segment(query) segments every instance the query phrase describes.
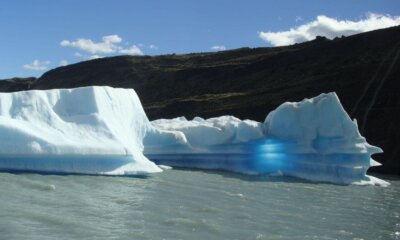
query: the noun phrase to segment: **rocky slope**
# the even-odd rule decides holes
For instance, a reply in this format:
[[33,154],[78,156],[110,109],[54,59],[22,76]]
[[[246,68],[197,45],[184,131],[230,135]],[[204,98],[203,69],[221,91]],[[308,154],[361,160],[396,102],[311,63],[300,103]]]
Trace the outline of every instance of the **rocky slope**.
[[358,120],[360,130],[371,144],[382,147],[385,153],[374,157],[385,165],[374,170],[389,173],[400,174],[400,96],[398,92],[400,88],[400,26],[346,37],[329,40],[320,37],[313,41],[285,47],[265,48],[245,48],[213,53],[200,53],[181,55],[143,56],[121,56],[92,60],[54,69],[45,73],[38,79],[15,79],[11,81],[0,81],[0,91],[16,91],[30,89],[68,88],[93,85],[105,85],[117,87],[134,88],[140,97],[150,119],[184,116],[190,118],[196,116],[209,117],[230,114],[238,117],[263,121],[267,113],[285,101],[298,101],[304,98],[315,96],[322,92],[336,91],[347,111]]

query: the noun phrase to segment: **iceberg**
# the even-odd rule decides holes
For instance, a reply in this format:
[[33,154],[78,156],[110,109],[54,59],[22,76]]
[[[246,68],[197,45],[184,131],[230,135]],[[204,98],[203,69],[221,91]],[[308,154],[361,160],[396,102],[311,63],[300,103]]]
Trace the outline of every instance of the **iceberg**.
[[181,167],[193,167],[197,168],[226,170],[249,174],[265,174],[290,176],[317,182],[327,182],[339,184],[359,184],[388,185],[385,181],[366,175],[368,167],[381,165],[372,159],[370,155],[383,152],[380,148],[369,145],[364,137],[359,133],[356,120],[352,120],[344,109],[335,93],[329,93],[294,103],[288,102],[284,103],[275,110],[270,112],[263,123],[250,120],[241,120],[232,116],[225,116],[207,119],[197,117],[190,121],[183,117],[172,119],[160,119],[151,122],[156,129],[166,132],[171,132],[178,136],[175,142],[170,139],[166,141],[160,138],[148,140],[146,135],[144,139],[145,149],[145,155],[159,164]]
[[350,119],[335,93],[322,94],[314,98],[295,103],[286,102],[267,115],[264,122],[241,120],[232,116],[227,116],[205,119],[199,117],[189,120],[183,117],[171,119],[160,119],[150,122],[145,113],[135,90],[106,87],[83,87],[74,89],[36,90],[12,93],[0,93],[0,171],[15,171],[49,173],[123,175],[145,175],[162,171],[166,166],[224,170],[248,174],[265,174],[290,176],[318,182],[327,182],[339,184],[367,184],[386,185],[388,183],[365,174],[368,168],[380,164],[371,159],[371,154],[383,152],[380,148],[369,145],[359,132],[356,121]]
[[37,90],[12,93],[0,93],[0,170],[5,171],[26,171],[46,173],[63,173],[121,175],[131,174],[136,175],[148,174],[162,171],[157,166],[143,155],[143,139],[147,129],[152,127],[148,120],[137,95],[132,89],[116,89],[108,87],[83,87],[85,88],[49,90],[43,91]]

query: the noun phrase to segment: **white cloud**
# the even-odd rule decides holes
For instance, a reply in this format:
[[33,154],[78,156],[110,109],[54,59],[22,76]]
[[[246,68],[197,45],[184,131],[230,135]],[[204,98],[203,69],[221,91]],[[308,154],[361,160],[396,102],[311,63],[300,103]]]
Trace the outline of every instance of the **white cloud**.
[[68,65],[68,61],[66,60],[61,60],[59,64],[60,66],[64,66]]
[[31,64],[27,64],[23,65],[23,68],[26,69],[36,71],[42,71],[47,69],[49,64],[50,64],[50,61],[40,61],[36,59]]
[[149,49],[156,50],[159,48],[155,45],[153,44],[151,44],[150,46],[149,44]]
[[[102,36],[102,41],[96,42],[90,39],[79,38],[74,41],[64,40],[60,42],[60,45],[64,47],[72,47],[86,52],[94,56],[98,56],[98,54],[113,54],[117,53],[133,55],[143,55],[143,53],[139,47],[135,45],[130,46],[132,47],[125,48],[120,45],[124,45],[122,38],[115,34],[113,35]],[[75,56],[80,57],[84,56],[80,53],[76,51]]]
[[101,58],[104,58],[104,56],[96,55],[92,55],[87,58],[90,60]]
[[60,45],[65,47],[66,46],[77,48],[84,51],[88,52],[92,54],[101,53],[113,53],[117,47],[117,45],[116,44],[121,42],[123,40],[117,35],[110,35],[102,37],[102,42],[94,42],[90,39],[86,39],[80,38],[75,41],[64,40],[60,42]]
[[259,37],[274,46],[280,46],[303,42],[315,39],[316,36],[324,36],[331,39],[335,37],[344,35],[346,36],[368,31],[395,26],[400,24],[400,16],[381,15],[381,14],[368,13],[365,18],[358,21],[340,20],[322,15],[318,16],[314,21],[298,26],[287,31],[277,32],[260,32]]
[[210,49],[214,51],[222,51],[226,50],[226,47],[223,45],[214,45],[216,46],[212,46]]
[[84,60],[91,60],[101,58],[107,57],[103,55],[93,54],[82,54],[78,52],[75,52],[74,55],[75,57],[82,58]]
[[120,49],[119,48],[118,53],[132,55],[143,55],[143,53],[140,48],[135,45],[133,45],[129,48],[125,49]]
[[107,35],[109,36],[105,36],[102,38],[103,42],[111,44],[116,43],[120,43],[122,41],[122,37],[121,39],[118,35]]

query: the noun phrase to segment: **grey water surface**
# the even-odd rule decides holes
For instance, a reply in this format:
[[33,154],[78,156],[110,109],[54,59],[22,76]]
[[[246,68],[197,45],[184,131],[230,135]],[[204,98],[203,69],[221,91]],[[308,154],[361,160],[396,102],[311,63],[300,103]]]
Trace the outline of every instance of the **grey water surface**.
[[290,178],[254,177],[212,171],[168,170],[145,178],[93,176],[21,174],[0,173],[0,239],[186,239],[372,239],[400,239],[400,180],[395,178],[389,179],[391,186],[387,187],[357,186],[341,186],[329,184],[317,184],[299,181]]

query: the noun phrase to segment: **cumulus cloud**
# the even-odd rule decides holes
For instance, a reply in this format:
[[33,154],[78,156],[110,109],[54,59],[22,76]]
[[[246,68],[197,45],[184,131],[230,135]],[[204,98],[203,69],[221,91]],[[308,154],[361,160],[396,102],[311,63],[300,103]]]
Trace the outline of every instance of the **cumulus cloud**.
[[87,58],[90,60],[102,58],[105,56],[96,55],[92,55]]
[[102,39],[104,43],[112,44],[115,43],[120,43],[122,41],[122,37],[121,39],[118,35],[107,35],[109,36],[104,36]]
[[59,64],[60,66],[64,66],[68,65],[68,61],[66,60],[61,60]]
[[155,45],[153,44],[151,44],[150,46],[149,44],[149,49],[156,50],[159,48]]
[[102,38],[102,42],[94,42],[90,39],[85,39],[81,38],[74,41],[64,40],[60,42],[60,45],[65,47],[66,46],[77,48],[84,51],[88,52],[92,54],[101,53],[113,53],[117,47],[117,45],[116,44],[121,42],[121,38],[117,35],[108,35],[110,36],[105,36]]
[[118,52],[122,54],[135,55],[143,55],[143,53],[140,48],[135,45],[134,45],[129,48],[125,49],[119,49],[119,51]]
[[317,16],[316,20],[304,24],[286,31],[278,32],[260,32],[259,37],[274,46],[278,46],[289,45],[315,39],[316,36],[324,36],[331,39],[338,36],[347,36],[368,31],[395,26],[400,24],[400,16],[394,16],[368,13],[365,18],[358,21],[344,20],[340,20],[322,15]]
[[31,64],[27,64],[23,65],[23,68],[26,69],[36,71],[42,71],[47,69],[50,63],[50,61],[42,61],[35,59]]
[[212,46],[210,49],[214,51],[222,51],[226,50],[226,47],[223,45],[214,45],[216,46]]
[[[94,56],[98,56],[98,54],[113,54],[117,53],[133,55],[143,55],[143,52],[135,45],[130,46],[132,47],[126,48],[122,47],[122,38],[117,35],[108,35],[102,37],[102,41],[96,42],[90,39],[80,38],[76,39],[75,41],[63,40],[60,43],[61,46],[66,47],[73,47],[88,53]],[[80,57],[83,55],[79,53]]]
[[84,54],[77,52],[76,53],[75,51],[74,56],[78,58],[82,58],[84,60],[91,60],[95,59],[107,57],[105,55],[93,54]]

